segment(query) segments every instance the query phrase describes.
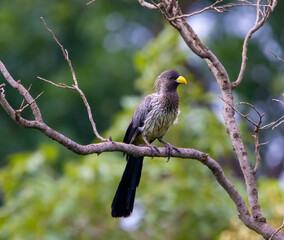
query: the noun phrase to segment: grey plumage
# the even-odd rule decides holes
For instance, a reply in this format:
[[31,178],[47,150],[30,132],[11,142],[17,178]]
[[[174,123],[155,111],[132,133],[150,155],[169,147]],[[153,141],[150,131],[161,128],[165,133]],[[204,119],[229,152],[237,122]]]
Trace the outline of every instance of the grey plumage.
[[[168,70],[170,71],[163,72],[157,79],[155,83],[155,92],[152,94],[145,97],[141,102],[134,113],[124,137],[123,142],[136,145],[145,144],[152,148],[152,152],[157,149],[151,144],[156,138],[166,146],[170,157],[170,152],[174,149],[171,145],[164,141],[162,138],[173,124],[179,113],[179,97],[177,91],[177,86],[182,83],[186,84],[186,80],[173,70]],[[135,157],[127,154],[127,164],[112,204],[112,217],[128,217],[132,211],[133,207],[136,189],[139,183],[142,169],[143,157]]]

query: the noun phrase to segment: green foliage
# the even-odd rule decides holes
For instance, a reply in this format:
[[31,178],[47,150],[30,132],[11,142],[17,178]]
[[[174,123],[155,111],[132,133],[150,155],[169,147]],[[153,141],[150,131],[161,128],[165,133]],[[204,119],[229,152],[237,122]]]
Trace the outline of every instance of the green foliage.
[[[38,101],[46,121],[61,132],[74,139],[87,144],[93,140],[86,113],[79,97],[74,96],[73,92],[58,89],[35,80],[36,74],[57,82],[71,83],[70,73],[58,47],[41,24],[39,17],[43,16],[69,52],[81,86],[90,102],[91,106],[95,106],[94,116],[100,130],[105,129],[104,136],[111,136],[116,141],[120,141],[135,109],[142,97],[153,91],[154,79],[165,69],[177,69],[188,81],[188,85],[179,87],[181,113],[178,121],[164,138],[175,146],[195,148],[208,153],[216,159],[221,159],[232,164],[233,160],[231,143],[215,107],[216,95],[208,91],[209,83],[197,74],[188,73],[188,58],[194,57],[183,49],[182,41],[175,30],[166,25],[161,32],[140,51],[135,53],[143,44],[133,45],[129,40],[134,28],[143,31],[143,25],[153,29],[155,13],[137,7],[132,1],[126,0],[122,1],[126,8],[120,8],[121,2],[96,1],[95,6],[83,7],[80,1],[33,1],[5,0],[0,9],[0,47],[1,57],[13,75],[33,83],[32,93],[36,94],[38,89],[44,89],[45,93]],[[255,234],[245,228],[239,220],[233,203],[206,167],[194,160],[172,159],[167,163],[165,159],[153,159],[145,158],[141,182],[137,192],[136,207],[132,217],[125,220],[113,219],[110,214],[110,205],[125,165],[124,158],[120,153],[105,153],[99,156],[93,155],[85,157],[74,156],[52,142],[38,146],[38,142],[42,142],[43,136],[30,130],[19,130],[5,115],[1,114],[0,133],[9,136],[9,141],[5,138],[0,139],[1,151],[5,153],[25,149],[32,146],[39,148],[33,152],[16,153],[9,156],[6,165],[0,169],[0,182],[3,198],[3,204],[0,208],[0,239],[15,240],[40,239],[44,240],[133,239],[187,239],[192,240],[227,239],[257,239]],[[276,227],[280,225],[283,212],[283,194],[277,180],[259,179],[261,205],[269,222]],[[214,52],[223,60],[233,80],[237,72],[241,42],[234,37],[228,37],[221,34],[212,40]],[[260,87],[251,94],[255,84],[243,86],[239,94],[250,99],[258,95]],[[281,77],[276,76],[266,92],[281,91]],[[246,198],[243,184],[236,179],[230,177],[244,198]],[[250,135],[246,124],[241,123],[241,129],[246,141],[250,142]],[[15,98],[16,104],[20,105],[21,99]],[[253,50],[248,57],[253,60]],[[7,88],[7,98],[11,92]]]

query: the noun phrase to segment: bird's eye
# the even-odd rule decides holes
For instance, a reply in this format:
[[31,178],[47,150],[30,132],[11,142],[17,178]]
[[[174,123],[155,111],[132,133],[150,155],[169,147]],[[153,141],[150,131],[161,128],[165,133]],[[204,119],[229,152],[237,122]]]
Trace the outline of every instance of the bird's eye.
[[172,76],[170,76],[169,79],[172,80],[175,78]]

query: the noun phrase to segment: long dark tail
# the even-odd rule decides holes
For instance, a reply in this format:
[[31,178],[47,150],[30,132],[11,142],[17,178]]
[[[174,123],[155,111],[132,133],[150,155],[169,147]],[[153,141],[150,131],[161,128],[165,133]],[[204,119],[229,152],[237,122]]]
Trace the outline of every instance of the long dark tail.
[[112,211],[111,213],[113,217],[129,217],[133,209],[134,202],[136,190],[139,184],[143,163],[143,157],[136,157],[129,155],[127,155],[127,160],[128,160],[121,180],[112,203]]

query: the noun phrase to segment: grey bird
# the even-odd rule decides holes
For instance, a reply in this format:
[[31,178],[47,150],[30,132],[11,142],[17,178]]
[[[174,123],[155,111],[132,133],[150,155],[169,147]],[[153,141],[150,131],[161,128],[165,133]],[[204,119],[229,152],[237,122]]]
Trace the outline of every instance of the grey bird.
[[[141,102],[134,113],[131,121],[128,127],[123,140],[124,143],[139,145],[145,144],[151,148],[153,153],[159,149],[151,144],[157,138],[165,147],[169,158],[173,150],[179,151],[170,144],[163,140],[163,137],[175,121],[179,113],[179,96],[177,90],[178,85],[187,83],[185,78],[179,75],[178,71],[172,70],[168,70],[159,75],[155,83],[155,92],[145,97]],[[129,217],[133,209],[136,190],[139,184],[143,162],[143,157],[137,157],[127,154],[126,158],[127,162],[126,167],[112,203],[112,217]]]

